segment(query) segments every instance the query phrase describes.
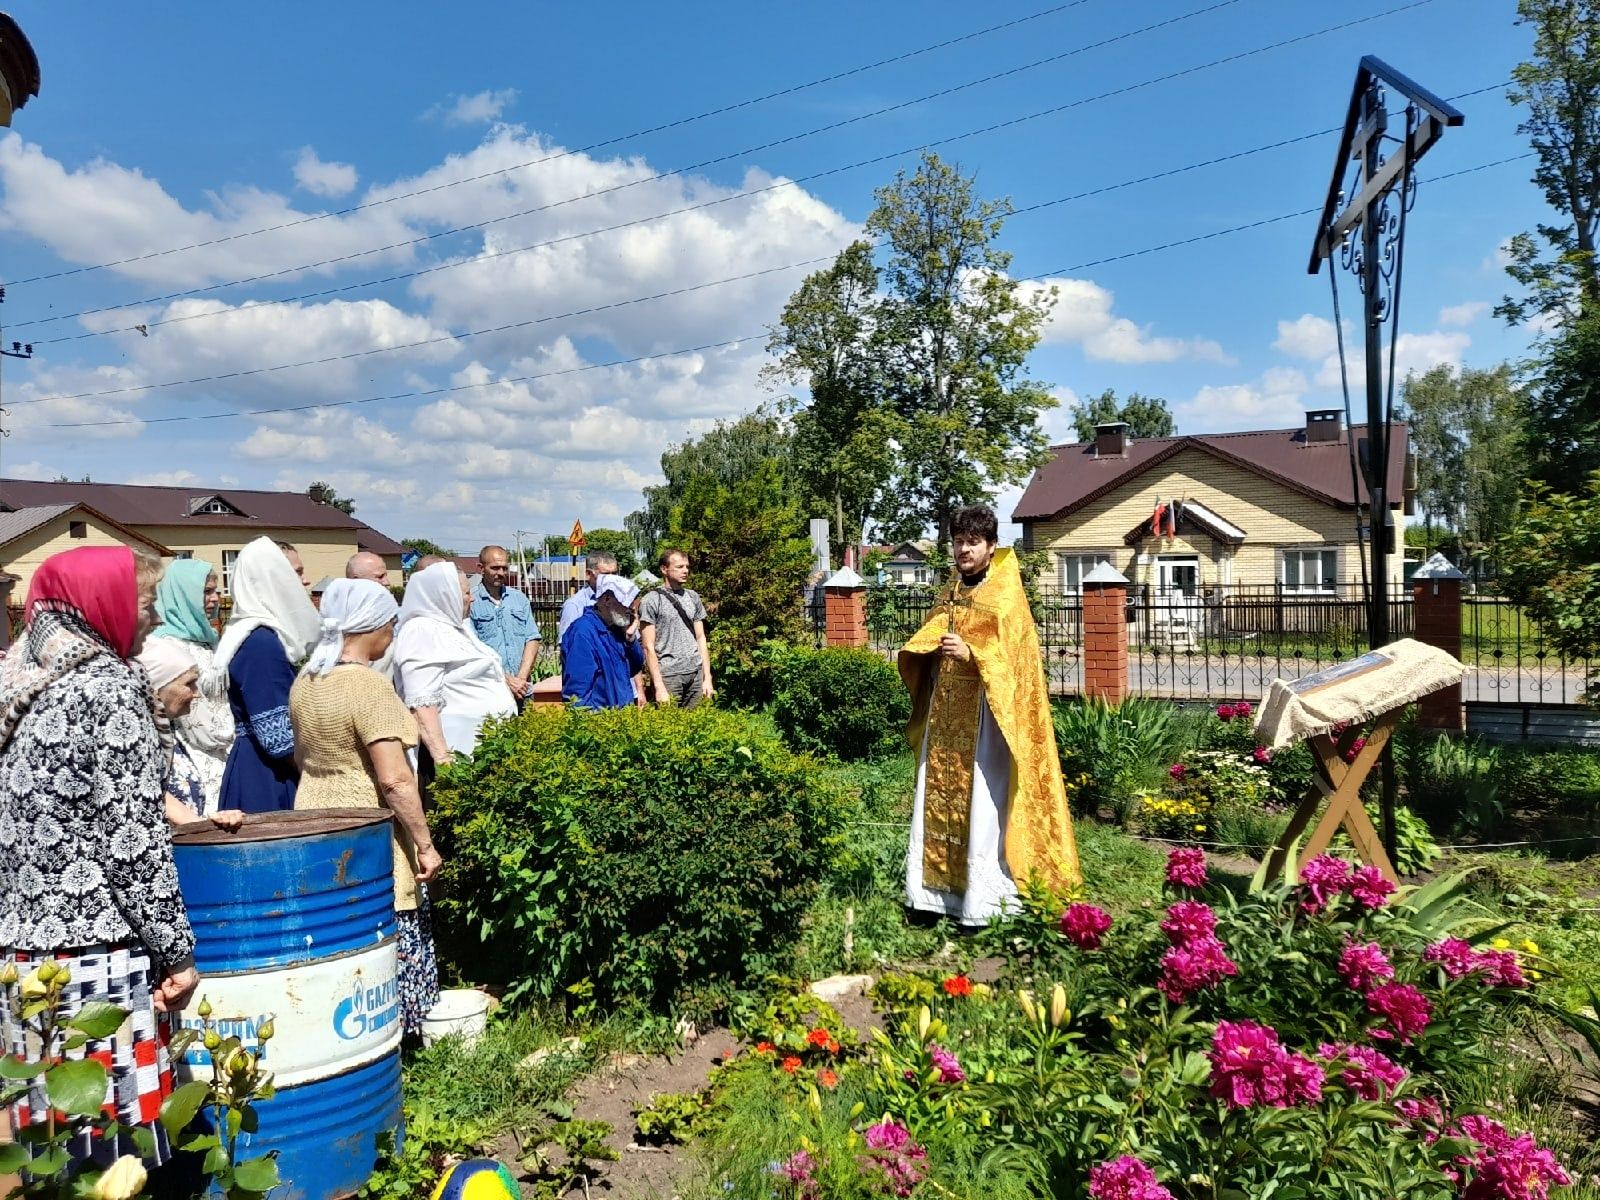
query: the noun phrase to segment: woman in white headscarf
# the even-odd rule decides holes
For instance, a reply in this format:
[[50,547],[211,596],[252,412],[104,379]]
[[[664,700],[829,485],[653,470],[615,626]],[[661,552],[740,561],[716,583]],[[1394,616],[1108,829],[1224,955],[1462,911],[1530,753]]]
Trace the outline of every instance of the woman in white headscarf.
[[406,1032],[418,1035],[424,1015],[438,999],[438,977],[432,942],[425,885],[437,873],[441,861],[431,839],[407,751],[417,744],[417,724],[388,681],[372,666],[392,644],[398,607],[387,589],[370,580],[334,579],[322,595],[320,639],[289,697],[300,781],[295,801],[296,810],[386,808],[393,813],[395,910],[397,915],[401,1005]]
[[498,655],[463,625],[471,596],[465,577],[451,562],[439,562],[411,576],[400,611],[394,658],[396,687],[417,719],[421,742],[436,763],[449,763],[454,753],[469,753],[475,748],[482,725],[487,718],[514,716],[517,710]]
[[171,637],[158,638],[151,636],[137,658],[149,681],[158,715],[167,719],[172,728],[171,751],[166,770],[164,804],[168,824],[178,827],[211,818],[221,827],[234,830],[241,826],[244,814],[235,810],[218,812],[208,794],[204,772],[183,738],[182,720],[190,711],[199,694],[200,663],[189,642]]
[[243,547],[236,561],[231,583],[233,609],[209,669],[201,679],[202,690],[209,696],[228,696],[237,731],[224,774],[218,807],[256,813],[292,809],[298,776],[288,702],[297,666],[309,653],[320,635],[319,618],[295,569],[272,538],[260,537]]

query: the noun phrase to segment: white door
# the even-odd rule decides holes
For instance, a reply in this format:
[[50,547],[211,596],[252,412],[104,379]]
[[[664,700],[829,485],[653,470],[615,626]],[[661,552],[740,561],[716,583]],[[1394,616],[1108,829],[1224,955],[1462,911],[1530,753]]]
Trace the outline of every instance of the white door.
[[1196,596],[1199,589],[1199,556],[1183,555],[1160,555],[1157,561],[1157,592],[1161,595],[1171,595]]

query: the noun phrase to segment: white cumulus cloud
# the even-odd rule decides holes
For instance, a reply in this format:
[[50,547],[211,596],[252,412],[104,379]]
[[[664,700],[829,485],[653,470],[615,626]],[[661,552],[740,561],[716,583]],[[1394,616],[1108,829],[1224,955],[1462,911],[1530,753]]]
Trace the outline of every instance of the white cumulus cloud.
[[1091,360],[1130,364],[1161,363],[1189,360],[1225,363],[1231,361],[1220,345],[1212,339],[1156,336],[1148,325],[1140,325],[1114,311],[1114,293],[1088,279],[1056,278],[1019,284],[1025,293],[1034,294],[1055,287],[1058,296],[1045,328],[1043,341],[1047,344],[1077,344]]
[[506,108],[515,102],[519,94],[515,87],[496,90],[487,90],[465,95],[454,95],[430,108],[424,115],[453,125],[482,124],[498,120]]
[[310,145],[301,148],[293,168],[294,179],[301,188],[316,195],[328,197],[341,197],[353,191],[358,181],[358,173],[353,165],[346,163],[323,161]]

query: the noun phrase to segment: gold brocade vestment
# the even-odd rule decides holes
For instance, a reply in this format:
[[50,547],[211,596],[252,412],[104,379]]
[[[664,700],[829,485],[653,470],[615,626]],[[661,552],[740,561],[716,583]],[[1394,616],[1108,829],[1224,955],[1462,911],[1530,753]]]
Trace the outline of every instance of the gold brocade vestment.
[[[906,733],[914,749],[926,745],[923,877],[927,887],[958,893],[965,891],[969,823],[981,713],[984,700],[1012,758],[1004,828],[1004,860],[1012,879],[1022,884],[1032,877],[1058,891],[1079,885],[1081,875],[1055,740],[1039,643],[1013,550],[997,550],[984,581],[963,592],[958,603],[939,609],[899,652],[899,670],[913,697],[913,713]],[[938,644],[952,622],[972,652],[969,662],[941,658]]]

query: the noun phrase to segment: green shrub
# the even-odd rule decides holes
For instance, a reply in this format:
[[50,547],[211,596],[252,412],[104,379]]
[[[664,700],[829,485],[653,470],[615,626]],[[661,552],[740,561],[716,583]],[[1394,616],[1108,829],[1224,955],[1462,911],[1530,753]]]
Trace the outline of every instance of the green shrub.
[[1502,751],[1479,738],[1439,736],[1419,741],[1404,752],[1408,801],[1413,809],[1434,827],[1457,829],[1482,837],[1492,833],[1504,815]]
[[847,762],[893,754],[904,747],[904,733],[911,709],[910,698],[896,668],[879,655],[864,649],[824,649],[794,648],[774,659],[775,699],[773,715],[785,741],[795,750],[818,752]]
[[1528,748],[1505,754],[1506,764],[1504,791],[1507,805],[1510,809],[1557,810],[1578,814],[1600,813],[1600,753],[1590,750]]
[[440,773],[434,822],[444,856],[440,943],[469,977],[508,983],[513,996],[581,994],[606,1007],[625,1000],[657,1006],[678,1002],[701,1014],[713,1013],[746,981],[767,971],[790,950],[808,904],[833,858],[848,799],[815,760],[793,755],[754,718],[704,707],[586,713],[565,709],[535,709],[486,730],[475,754]]

